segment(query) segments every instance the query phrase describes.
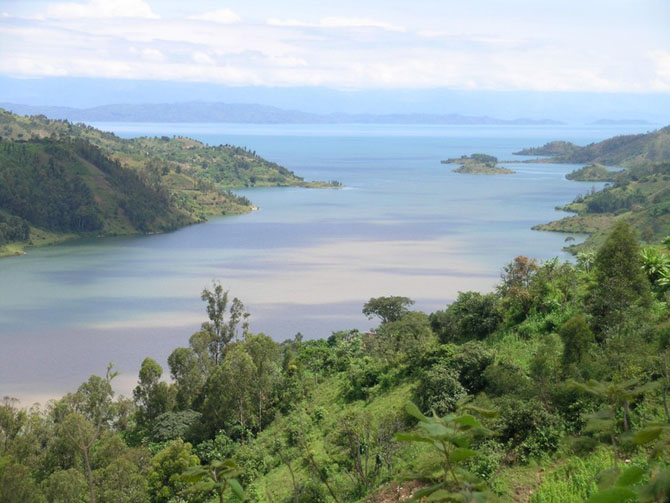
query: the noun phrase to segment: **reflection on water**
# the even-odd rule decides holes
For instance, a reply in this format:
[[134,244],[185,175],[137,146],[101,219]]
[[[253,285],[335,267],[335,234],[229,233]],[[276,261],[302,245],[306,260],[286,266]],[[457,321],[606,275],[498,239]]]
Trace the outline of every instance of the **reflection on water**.
[[401,294],[416,299],[418,308],[429,311],[442,307],[462,290],[488,290],[496,283],[502,265],[520,253],[544,259],[560,255],[565,236],[531,231],[532,226],[562,216],[553,209],[593,186],[563,179],[572,166],[511,164],[516,175],[491,177],[454,174],[439,160],[482,151],[510,160],[515,150],[559,138],[585,143],[623,132],[591,128],[460,128],[440,126],[270,126],[114,124],[119,134],[188,134],[213,144],[228,143],[246,146],[310,179],[339,180],[346,185],[344,190],[262,189],[240,191],[262,209],[248,215],[220,218],[164,235],[79,241],[30,251],[27,256],[0,260],[0,395],[20,396],[24,402],[72,390],[91,373],[102,373],[108,361],[114,361],[123,375],[116,387],[128,394],[145,355],[164,362],[171,349],[184,344],[206,315],[198,293],[215,278],[250,308],[252,331],[263,331],[279,341],[300,331],[307,337],[322,337],[337,329],[372,326],[359,312],[363,303],[372,296]]

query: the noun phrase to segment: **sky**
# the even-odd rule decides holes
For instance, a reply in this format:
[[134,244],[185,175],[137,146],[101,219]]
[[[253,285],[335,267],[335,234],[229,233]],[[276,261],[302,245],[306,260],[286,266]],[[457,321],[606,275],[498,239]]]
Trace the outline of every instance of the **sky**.
[[630,93],[639,94],[670,94],[670,1],[666,0],[532,0],[339,0],[247,1],[181,0],[88,0],[70,1],[0,0],[0,77],[7,79],[74,78],[199,83],[244,87],[326,88],[341,90],[419,90],[434,89],[500,91]]

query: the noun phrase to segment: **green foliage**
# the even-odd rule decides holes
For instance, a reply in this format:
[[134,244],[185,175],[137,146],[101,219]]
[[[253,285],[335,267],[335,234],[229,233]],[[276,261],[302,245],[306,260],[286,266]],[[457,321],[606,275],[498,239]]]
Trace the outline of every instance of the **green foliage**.
[[193,437],[193,429],[199,422],[201,418],[201,413],[187,409],[180,411],[173,411],[165,412],[157,416],[153,422],[151,430],[151,437],[154,442],[164,442],[180,438],[187,439]]
[[363,314],[369,318],[376,317],[380,318],[382,323],[392,322],[400,320],[405,314],[409,312],[409,307],[415,302],[407,297],[395,296],[384,297],[372,298],[363,306]]
[[420,375],[414,398],[421,409],[432,411],[441,416],[455,411],[459,403],[467,394],[465,389],[459,381],[459,375],[457,371],[446,362],[441,362],[424,371]]
[[0,214],[0,246],[11,242],[20,241],[28,241],[30,238],[30,228],[27,222],[21,218],[14,216],[5,217],[4,215]]
[[499,408],[499,416],[495,425],[495,429],[508,446],[511,451],[520,461],[525,462],[531,459],[554,453],[558,448],[564,431],[561,419],[547,410],[546,406],[539,401],[534,399],[529,400],[506,397],[496,402]]
[[429,417],[423,415],[413,403],[409,402],[405,408],[406,412],[418,421],[418,433],[402,433],[396,434],[397,441],[428,444],[433,452],[440,460],[440,471],[436,474],[419,474],[409,477],[415,479],[432,478],[436,483],[427,488],[415,492],[411,500],[416,501],[446,502],[459,501],[484,501],[493,500],[492,494],[488,490],[486,484],[475,475],[465,469],[465,462],[478,454],[471,448],[472,440],[490,433],[471,412],[491,417],[496,414],[492,411],[466,406],[460,414],[451,414],[441,417],[436,415]]
[[432,329],[438,336],[442,343],[461,342],[484,339],[495,331],[503,320],[498,308],[498,297],[492,293],[484,295],[477,292],[459,292],[457,300],[447,307],[446,311],[438,311],[430,315],[430,321]]
[[564,348],[562,360],[564,370],[567,370],[573,366],[579,366],[585,359],[594,346],[595,340],[592,332],[584,316],[580,313],[575,315],[563,324],[560,328],[558,333],[563,342]]
[[526,394],[529,388],[530,384],[528,377],[522,368],[510,362],[501,361],[487,367],[483,375],[486,382],[486,392],[494,396],[515,395],[522,395]]
[[151,503],[170,503],[186,489],[188,484],[182,479],[182,475],[188,468],[199,465],[198,457],[192,453],[191,444],[185,443],[180,439],[169,442],[166,447],[159,452],[153,457],[147,479]]
[[181,475],[181,480],[188,484],[187,488],[182,492],[185,494],[201,494],[206,495],[214,492],[218,497],[220,503],[224,503],[224,495],[229,489],[239,501],[245,501],[244,491],[236,479],[240,472],[234,461],[230,460],[221,461],[217,460],[213,460],[209,465],[199,466],[191,466]]
[[596,476],[611,466],[611,455],[605,448],[600,448],[585,457],[570,457],[564,465],[544,477],[541,485],[531,498],[531,503],[550,503],[559,502],[570,503],[582,503],[592,494],[597,491]]
[[43,483],[43,490],[46,500],[52,503],[86,503],[88,500],[88,490],[86,481],[81,472],[73,468],[65,470],[60,470],[52,473]]
[[41,503],[43,500],[38,487],[34,480],[29,476],[29,468],[23,465],[9,462],[3,466],[0,464],[0,500],[3,503]]
[[151,358],[146,357],[140,368],[138,385],[133,391],[133,395],[137,409],[136,417],[139,424],[143,426],[147,425],[160,415],[164,414],[172,408],[174,399],[174,393],[167,383],[159,381],[163,371],[161,366]]
[[390,364],[407,363],[411,364],[417,362],[422,354],[434,343],[434,336],[430,328],[428,316],[420,312],[408,312],[399,319],[385,322],[381,327],[371,343],[379,357]]
[[631,308],[637,305],[644,306],[650,305],[650,287],[647,278],[643,272],[638,243],[633,231],[629,225],[622,222],[617,225],[598,252],[595,261],[595,276],[596,280],[591,289],[587,298],[587,306],[593,319],[593,325],[596,332],[602,336],[609,333],[618,333],[625,319],[631,315]]

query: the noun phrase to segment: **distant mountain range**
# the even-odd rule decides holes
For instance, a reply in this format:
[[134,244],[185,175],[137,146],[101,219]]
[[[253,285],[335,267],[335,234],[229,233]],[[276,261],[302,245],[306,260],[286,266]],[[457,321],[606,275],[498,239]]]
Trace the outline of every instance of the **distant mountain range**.
[[321,114],[309,113],[296,110],[287,110],[260,104],[188,102],[182,103],[148,104],[116,104],[85,108],[22,105],[9,103],[1,103],[0,107],[21,115],[44,115],[51,119],[66,119],[73,122],[179,122],[282,124],[344,124],[349,123],[372,124],[433,124],[456,125],[559,125],[564,123],[554,120],[521,118],[510,120],[499,119],[486,116],[469,116],[457,114],[436,114],[420,113],[398,114],[353,114],[341,113]]

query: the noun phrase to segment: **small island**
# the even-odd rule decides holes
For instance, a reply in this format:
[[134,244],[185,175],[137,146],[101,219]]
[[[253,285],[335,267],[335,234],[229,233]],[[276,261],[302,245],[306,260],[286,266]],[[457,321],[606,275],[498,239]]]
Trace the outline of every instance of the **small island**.
[[441,161],[442,164],[460,164],[460,166],[452,171],[463,174],[493,175],[506,174],[514,174],[515,171],[497,165],[498,159],[494,156],[478,153],[467,156],[462,156],[459,158],[453,158]]

